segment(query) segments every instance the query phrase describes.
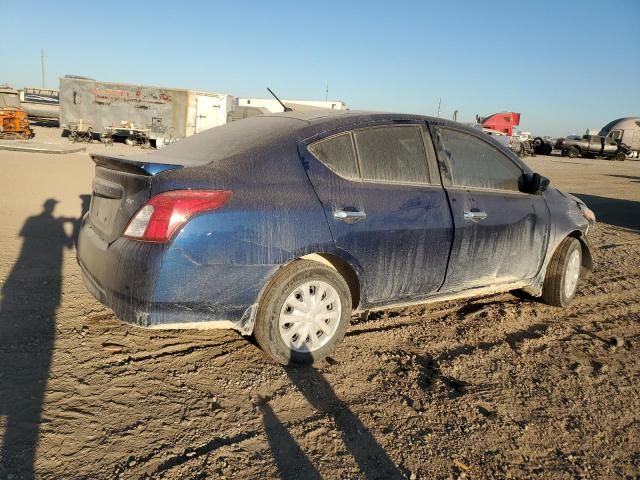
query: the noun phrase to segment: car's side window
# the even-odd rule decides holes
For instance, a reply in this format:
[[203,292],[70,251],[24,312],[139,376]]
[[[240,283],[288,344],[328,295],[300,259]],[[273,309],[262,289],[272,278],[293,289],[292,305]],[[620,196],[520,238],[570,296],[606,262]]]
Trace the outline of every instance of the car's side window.
[[413,125],[393,125],[389,126],[372,127],[353,131],[360,169],[362,180],[409,183],[429,183],[429,173],[421,126]]
[[309,145],[308,149],[313,155],[339,175],[349,178],[359,179],[359,175],[355,152],[353,144],[352,137],[350,131],[329,137]]
[[517,165],[495,147],[485,141],[463,132],[446,128],[440,128],[440,137],[451,168],[451,178],[453,185],[464,187],[509,190],[518,191],[518,180],[523,172]]

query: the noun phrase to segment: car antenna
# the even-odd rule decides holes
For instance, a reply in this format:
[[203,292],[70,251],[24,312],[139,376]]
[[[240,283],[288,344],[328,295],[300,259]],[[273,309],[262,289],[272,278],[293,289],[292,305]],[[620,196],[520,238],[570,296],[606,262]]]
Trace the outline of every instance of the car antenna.
[[276,95],[268,86],[267,89],[272,96],[279,102],[284,109],[284,113],[285,112],[293,111],[293,109],[289,107],[286,106]]

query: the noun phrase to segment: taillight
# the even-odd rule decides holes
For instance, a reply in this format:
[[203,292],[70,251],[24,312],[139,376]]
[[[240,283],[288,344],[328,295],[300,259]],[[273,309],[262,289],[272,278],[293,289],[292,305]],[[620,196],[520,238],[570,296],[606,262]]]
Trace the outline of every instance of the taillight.
[[145,241],[162,243],[168,241],[176,230],[190,218],[199,213],[218,209],[226,203],[232,196],[232,192],[227,190],[176,190],[158,194],[149,200],[132,218],[124,232],[124,237]]

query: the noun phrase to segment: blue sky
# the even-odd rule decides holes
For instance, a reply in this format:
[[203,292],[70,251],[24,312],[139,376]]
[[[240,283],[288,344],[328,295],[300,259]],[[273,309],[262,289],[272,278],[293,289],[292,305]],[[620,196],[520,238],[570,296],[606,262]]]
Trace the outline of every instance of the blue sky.
[[459,121],[472,121],[476,113],[485,114],[505,110],[521,111],[521,128],[539,134],[564,135],[600,127],[614,118],[640,114],[640,0],[620,0],[613,3],[580,0],[523,2],[511,1],[429,1],[361,2],[355,1],[205,2],[175,1],[101,2],[0,0],[4,42],[0,42],[0,82],[19,87],[40,85],[40,48],[44,48],[47,86],[57,86],[59,77],[69,73],[103,80],[197,89],[246,97],[267,97],[266,85],[285,98],[323,99],[328,82],[330,99],[344,100],[350,108],[436,115],[438,100],[442,97],[442,116],[450,118],[453,110],[459,110]]

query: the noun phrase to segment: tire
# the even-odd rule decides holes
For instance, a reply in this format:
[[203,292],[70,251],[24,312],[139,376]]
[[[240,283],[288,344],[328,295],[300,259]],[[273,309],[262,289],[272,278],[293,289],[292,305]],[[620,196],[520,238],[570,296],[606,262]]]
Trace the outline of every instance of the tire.
[[127,145],[132,146],[136,146],[138,142],[137,143],[137,138],[133,136],[129,136],[125,138],[124,143]]
[[617,161],[624,161],[626,160],[626,156],[624,152],[617,152],[613,158]]
[[553,148],[551,145],[547,144],[545,144],[542,148],[542,154],[547,156],[551,155]]
[[566,155],[570,158],[576,158],[580,156],[580,150],[575,147],[571,146],[573,147],[569,147],[566,151]]
[[563,307],[570,303],[574,296],[579,282],[582,262],[582,249],[579,241],[572,237],[567,237],[560,244],[556,250],[548,266],[543,286],[542,298],[545,303],[555,306]]
[[536,137],[533,141],[533,145],[535,148],[539,148],[543,146],[544,144],[544,140],[540,137]]
[[[320,263],[306,260],[298,260],[277,272],[266,288],[259,303],[253,335],[259,346],[277,362],[284,365],[301,364],[310,364],[322,360],[333,351],[343,338],[350,323],[352,300],[349,288],[343,277],[333,269]],[[327,314],[322,307],[312,320],[303,318],[305,314],[295,315],[296,308],[308,307],[316,303],[315,294],[328,294],[335,299],[327,306]],[[288,342],[285,338],[289,329],[302,330],[301,334],[293,330]],[[323,323],[327,328],[325,332],[318,322]],[[315,335],[309,327],[317,329]],[[286,316],[291,314],[291,322]],[[332,317],[322,318],[326,314]],[[300,295],[302,299],[295,299]],[[307,340],[301,340],[305,336]]]

